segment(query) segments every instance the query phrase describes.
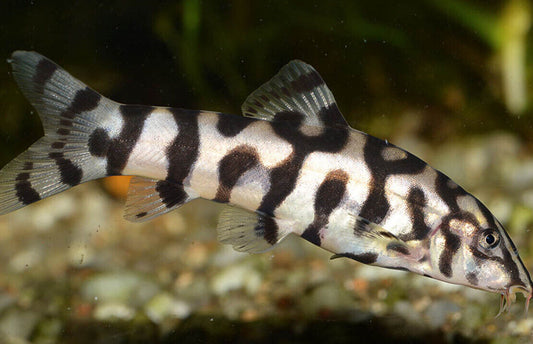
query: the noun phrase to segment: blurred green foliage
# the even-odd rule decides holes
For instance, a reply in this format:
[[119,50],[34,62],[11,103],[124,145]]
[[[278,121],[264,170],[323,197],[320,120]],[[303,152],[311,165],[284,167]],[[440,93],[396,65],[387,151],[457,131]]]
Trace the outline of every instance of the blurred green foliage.
[[[310,63],[319,71],[334,93],[341,109],[353,126],[383,138],[395,135],[397,119],[409,113],[416,113],[412,121],[419,121],[416,133],[438,142],[460,135],[503,129],[516,132],[524,138],[531,138],[533,119],[533,90],[532,35],[522,34],[520,39],[526,58],[522,60],[527,103],[518,116],[510,116],[502,84],[502,63],[498,56],[508,37],[501,23],[506,8],[512,3],[519,5],[515,15],[529,17],[531,13],[526,0],[486,1],[443,1],[433,0],[324,2],[311,0],[279,1],[202,1],[198,0],[141,2],[118,0],[92,2],[8,0],[0,2],[0,56],[6,58],[16,49],[36,50],[51,58],[83,81],[109,97],[122,102],[206,109],[234,113],[240,113],[240,105],[247,95],[277,72],[280,67],[292,59],[298,58]],[[4,164],[41,135],[39,120],[29,114],[32,109],[20,94],[10,76],[7,63],[0,63],[0,145],[0,160]]]

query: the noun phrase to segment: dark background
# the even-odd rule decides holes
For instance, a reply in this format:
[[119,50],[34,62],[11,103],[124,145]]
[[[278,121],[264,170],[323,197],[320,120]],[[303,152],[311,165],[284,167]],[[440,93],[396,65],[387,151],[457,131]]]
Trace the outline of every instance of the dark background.
[[[143,2],[119,1],[3,1],[0,5],[0,58],[7,59],[12,51],[19,49],[35,50],[57,62],[83,81],[112,99],[122,102],[161,105],[239,113],[241,104],[248,94],[276,73],[279,68],[292,59],[301,59],[313,65],[322,75],[332,90],[343,112],[353,126],[385,138],[394,134],[396,119],[408,110],[416,111],[417,133],[436,143],[465,133],[504,129],[519,133],[524,138],[531,137],[532,107],[527,105],[518,116],[509,114],[502,95],[500,52],[505,31],[498,26],[503,16],[503,11],[512,1],[442,1],[432,0],[328,2],[318,1],[206,1],[192,0]],[[0,161],[7,161],[41,135],[38,118],[27,114],[32,110],[18,91],[9,74],[8,64],[3,61],[0,65],[0,144]],[[527,80],[531,80],[531,59],[526,59]],[[533,44],[529,34],[526,48],[530,57]]]

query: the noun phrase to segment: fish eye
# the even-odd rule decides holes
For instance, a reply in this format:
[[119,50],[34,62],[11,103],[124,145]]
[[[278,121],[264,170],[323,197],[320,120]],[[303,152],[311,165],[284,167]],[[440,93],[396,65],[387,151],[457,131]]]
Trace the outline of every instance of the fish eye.
[[482,235],[480,239],[480,244],[483,248],[487,249],[491,249],[496,247],[499,243],[500,241],[500,237],[498,233],[494,230],[490,229],[487,229]]

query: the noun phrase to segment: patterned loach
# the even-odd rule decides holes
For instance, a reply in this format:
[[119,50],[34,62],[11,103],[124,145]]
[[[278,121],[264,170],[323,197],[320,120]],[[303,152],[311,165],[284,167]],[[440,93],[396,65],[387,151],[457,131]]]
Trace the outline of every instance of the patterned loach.
[[409,271],[440,280],[502,294],[501,311],[509,309],[519,291],[526,296],[526,311],[533,292],[532,281],[510,238],[502,226],[482,203],[444,175],[411,154],[387,142],[350,128],[338,108],[332,94],[318,73],[310,66],[300,61],[291,61],[275,76],[248,97],[242,107],[244,117],[220,113],[116,103],[102,96],[71,76],[53,62],[34,52],[16,51],[10,60],[16,82],[41,116],[45,135],[0,171],[0,213],[5,214],[89,180],[116,175],[132,175],[126,206],[125,218],[131,221],[145,221],[168,212],[198,197],[228,204],[228,208],[222,213],[218,228],[219,239],[240,251],[263,252],[273,247],[288,234],[293,233],[333,253],[333,258],[346,257],[367,264]]

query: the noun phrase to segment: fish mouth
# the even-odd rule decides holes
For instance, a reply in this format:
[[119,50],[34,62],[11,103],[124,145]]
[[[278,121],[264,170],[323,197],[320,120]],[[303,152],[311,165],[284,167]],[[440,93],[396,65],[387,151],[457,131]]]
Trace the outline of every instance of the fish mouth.
[[533,290],[531,287],[527,287],[522,285],[513,285],[501,293],[500,308],[499,313],[495,316],[497,317],[504,312],[509,312],[512,304],[516,301],[516,293],[522,293],[526,299],[525,304],[524,315],[527,315],[528,310],[530,301],[533,295]]

